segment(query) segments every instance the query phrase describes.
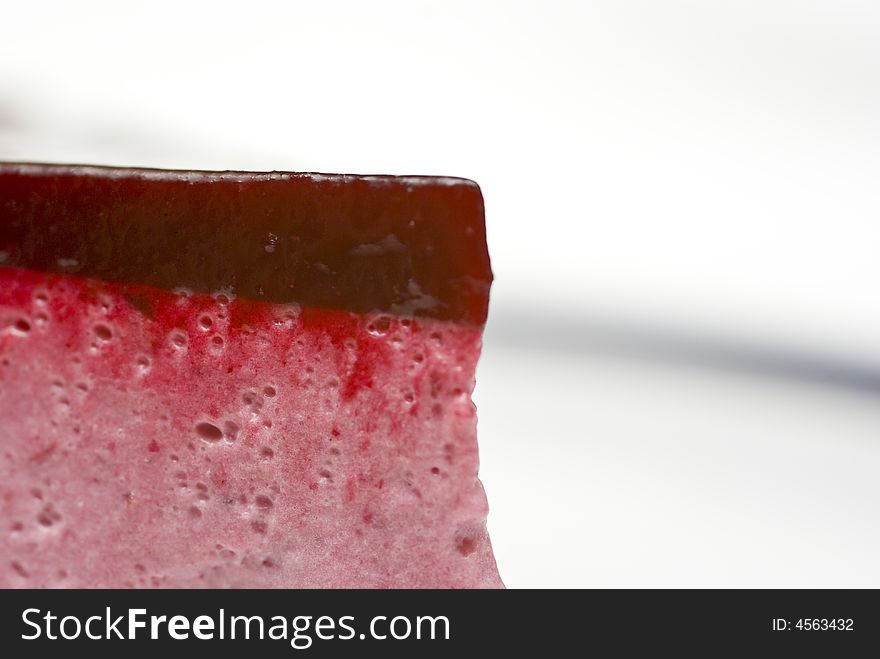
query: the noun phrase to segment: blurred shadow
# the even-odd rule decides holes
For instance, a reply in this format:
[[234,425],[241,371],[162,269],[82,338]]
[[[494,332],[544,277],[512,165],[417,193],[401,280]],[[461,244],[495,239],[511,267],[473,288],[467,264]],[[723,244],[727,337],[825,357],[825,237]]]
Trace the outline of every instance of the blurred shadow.
[[556,317],[524,311],[493,310],[487,330],[487,339],[496,344],[523,349],[548,351],[573,354],[592,354],[691,366],[700,368],[777,378],[805,381],[880,394],[880,366],[840,355],[826,354],[776,345],[764,345],[731,337],[691,332],[685,329],[667,328],[597,317],[572,318],[560,315]]

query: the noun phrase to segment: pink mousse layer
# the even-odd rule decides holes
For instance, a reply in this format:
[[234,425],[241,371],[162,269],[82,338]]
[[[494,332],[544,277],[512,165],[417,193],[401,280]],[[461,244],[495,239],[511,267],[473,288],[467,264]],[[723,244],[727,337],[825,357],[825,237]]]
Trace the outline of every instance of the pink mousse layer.
[[485,527],[487,504],[477,473],[476,415],[471,399],[482,328],[448,321],[332,311],[109,283],[0,267],[0,557],[0,587],[502,587]]

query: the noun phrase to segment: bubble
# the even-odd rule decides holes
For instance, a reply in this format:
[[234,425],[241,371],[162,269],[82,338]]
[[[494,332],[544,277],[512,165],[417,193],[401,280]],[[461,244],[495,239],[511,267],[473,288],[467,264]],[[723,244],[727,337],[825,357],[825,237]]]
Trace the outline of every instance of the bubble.
[[273,500],[269,497],[265,495],[257,495],[254,501],[256,506],[261,509],[266,510],[271,509],[274,505]]
[[33,297],[35,302],[40,305],[44,305],[48,303],[49,297],[46,291],[39,290],[34,293]]
[[255,415],[259,413],[263,406],[263,398],[253,390],[247,390],[242,395],[242,401],[251,411]]
[[28,335],[31,330],[31,325],[29,321],[23,318],[19,318],[21,319],[16,320],[12,326],[13,331],[17,334],[23,336]]
[[170,336],[170,340],[173,346],[179,349],[182,349],[186,347],[188,340],[188,338],[184,331],[178,329],[171,332]]
[[200,422],[195,426],[195,430],[199,437],[204,440],[210,442],[216,442],[223,438],[224,434],[222,430],[215,425],[209,422]]
[[455,549],[463,556],[468,556],[474,552],[476,548],[476,540],[468,534],[455,539]]
[[144,355],[140,355],[136,358],[135,362],[138,369],[141,373],[146,373],[150,368],[151,363],[149,358]]
[[433,467],[430,470],[433,475],[438,475],[440,474],[440,470],[437,466]]
[[106,342],[111,340],[113,337],[113,333],[110,327],[104,324],[96,324],[93,329],[94,334],[102,341]]
[[204,331],[209,330],[213,326],[214,322],[212,318],[208,315],[204,315],[199,318],[198,324],[200,328]]
[[381,315],[372,319],[367,325],[367,332],[374,336],[384,336],[391,329],[391,318],[386,315]]
[[37,521],[41,526],[48,527],[52,526],[61,519],[61,516],[50,503],[50,504],[45,505],[37,517]]
[[224,434],[228,441],[234,441],[237,439],[240,432],[240,428],[238,424],[233,421],[226,421],[224,424]]
[[211,344],[215,349],[220,350],[224,347],[225,342],[223,338],[219,335],[214,334],[211,338]]
[[264,246],[264,248],[267,253],[274,253],[276,249],[278,240],[278,236],[270,232],[268,235],[267,243]]
[[270,459],[274,457],[274,450],[269,447],[263,447],[260,451],[260,456],[266,459]]
[[277,393],[275,388],[273,386],[267,385],[268,386],[264,387],[263,392],[266,397],[274,397]]
[[292,303],[291,304],[277,305],[273,308],[274,321],[275,325],[288,330],[295,328],[301,312],[299,305]]

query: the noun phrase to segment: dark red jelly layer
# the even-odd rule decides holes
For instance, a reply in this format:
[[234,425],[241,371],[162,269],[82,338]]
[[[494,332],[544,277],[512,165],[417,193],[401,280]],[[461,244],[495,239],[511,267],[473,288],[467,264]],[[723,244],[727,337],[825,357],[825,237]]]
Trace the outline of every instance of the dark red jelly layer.
[[168,289],[184,288],[207,293],[227,291],[241,298],[363,313],[377,311],[478,324],[485,322],[492,277],[486,243],[482,195],[477,185],[465,179],[277,173],[202,172],[0,163],[0,265]]

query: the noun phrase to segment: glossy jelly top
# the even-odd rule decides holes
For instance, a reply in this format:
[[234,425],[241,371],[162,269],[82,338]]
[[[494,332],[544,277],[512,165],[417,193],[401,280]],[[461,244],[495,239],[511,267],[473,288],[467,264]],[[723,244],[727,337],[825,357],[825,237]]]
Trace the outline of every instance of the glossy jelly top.
[[480,325],[485,322],[492,277],[486,243],[483,204],[479,187],[471,181],[453,178],[369,176],[284,173],[208,172],[0,163],[0,265],[168,289],[182,288],[204,293],[227,292],[249,299],[363,313],[379,311]]

